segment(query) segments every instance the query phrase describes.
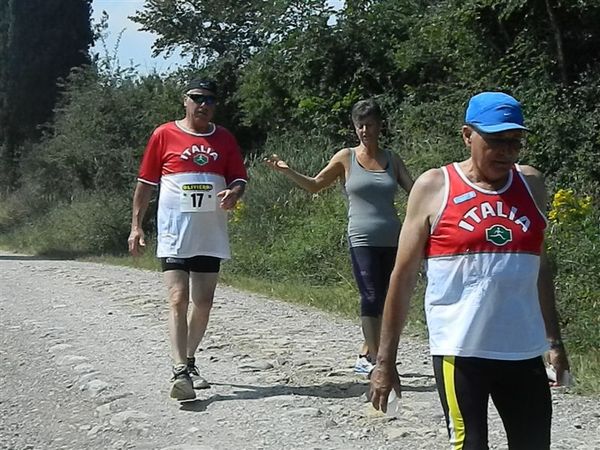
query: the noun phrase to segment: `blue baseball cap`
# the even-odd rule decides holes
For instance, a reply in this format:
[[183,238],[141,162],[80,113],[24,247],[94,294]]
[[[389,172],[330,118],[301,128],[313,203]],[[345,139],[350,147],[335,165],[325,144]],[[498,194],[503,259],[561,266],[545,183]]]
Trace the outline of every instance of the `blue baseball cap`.
[[524,120],[521,105],[516,99],[509,95],[501,92],[482,92],[472,97],[469,101],[465,116],[465,123],[484,133],[496,133],[511,130],[528,130],[524,125]]

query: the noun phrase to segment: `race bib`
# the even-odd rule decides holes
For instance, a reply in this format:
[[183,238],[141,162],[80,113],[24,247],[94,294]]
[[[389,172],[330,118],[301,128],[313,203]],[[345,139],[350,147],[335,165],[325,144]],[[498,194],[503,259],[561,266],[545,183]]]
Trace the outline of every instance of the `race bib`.
[[180,201],[181,212],[211,212],[216,210],[216,195],[213,183],[196,183],[194,184],[184,184],[181,186]]

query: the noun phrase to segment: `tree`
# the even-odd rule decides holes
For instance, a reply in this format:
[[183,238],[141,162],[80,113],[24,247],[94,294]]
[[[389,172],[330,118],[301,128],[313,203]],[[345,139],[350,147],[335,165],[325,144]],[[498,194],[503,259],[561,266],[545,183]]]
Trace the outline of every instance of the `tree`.
[[[72,72],[56,108],[52,129],[46,130],[40,143],[36,144],[36,150],[26,157],[22,174],[25,184],[34,184],[40,193],[53,192],[54,198],[64,200],[85,192],[90,193],[109,192],[129,195],[132,187],[144,146],[154,127],[182,113],[181,96],[174,78],[161,78],[154,74],[141,77],[127,71],[99,72],[93,66]],[[93,104],[93,114],[88,113]]]
[[1,170],[3,186],[15,186],[18,176],[18,169],[25,143],[40,138],[40,126],[49,121],[60,89],[60,80],[65,78],[73,68],[89,63],[88,51],[94,37],[90,25],[91,0],[55,0],[51,2],[44,0],[0,0],[0,54],[2,69],[0,73],[0,144],[2,149]]
[[414,80],[413,74],[402,72],[394,62],[395,51],[404,45],[414,24],[425,10],[426,0],[414,0],[399,2],[395,0],[366,1],[362,0],[346,0],[344,8],[336,13],[336,20],[332,21],[327,17],[316,15],[305,21],[305,26],[285,35],[278,41],[267,46],[253,56],[242,71],[238,92],[246,123],[271,131],[289,128],[300,128],[308,131],[317,129],[334,138],[348,133],[349,109],[357,99],[375,96],[389,98],[391,103],[397,103],[404,97],[404,86]]
[[155,56],[163,51],[168,54],[176,49],[191,57],[189,72],[214,78],[218,82],[221,101],[219,108],[219,119],[236,133],[243,147],[252,146],[263,139],[263,129],[245,127],[237,93],[241,74],[246,64],[263,49],[272,48],[288,37],[307,30],[315,18],[324,18],[325,22],[334,12],[325,0],[216,0],[212,1],[198,0],[146,0],[143,9],[131,18],[142,25],[142,30],[153,32],[159,36],[153,47]]
[[308,17],[332,13],[332,8],[323,0],[217,0],[213,1],[197,0],[180,1],[176,0],[146,0],[143,9],[139,11],[131,18],[142,25],[142,30],[153,32],[160,36],[153,46],[155,56],[162,52],[168,53],[178,49],[185,55],[191,56],[194,63],[205,65],[224,57],[232,57],[241,65],[252,55],[269,43],[277,41],[302,27]]
[[518,85],[525,79],[534,79],[533,84],[546,83],[559,84],[565,87],[577,80],[580,74],[597,66],[600,62],[600,31],[597,24],[600,19],[600,4],[595,0],[568,2],[553,0],[444,0],[432,3],[427,14],[422,15],[411,33],[411,38],[407,46],[401,49],[396,56],[400,69],[423,74],[423,81],[504,86]]

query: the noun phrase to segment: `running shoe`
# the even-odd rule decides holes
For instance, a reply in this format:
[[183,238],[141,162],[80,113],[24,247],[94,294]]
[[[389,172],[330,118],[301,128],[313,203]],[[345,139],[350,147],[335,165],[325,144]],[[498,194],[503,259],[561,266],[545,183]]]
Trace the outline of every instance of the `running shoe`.
[[195,357],[187,357],[187,369],[193,384],[193,389],[206,389],[210,387],[210,385],[207,380],[202,377],[199,373],[198,367],[195,364]]
[[354,373],[369,376],[375,366],[369,359],[367,355],[359,355],[356,361],[354,368]]
[[172,384],[171,388],[170,397],[179,401],[192,400],[196,398],[196,396],[191,378],[186,365],[182,364],[173,367],[173,376],[171,379]]

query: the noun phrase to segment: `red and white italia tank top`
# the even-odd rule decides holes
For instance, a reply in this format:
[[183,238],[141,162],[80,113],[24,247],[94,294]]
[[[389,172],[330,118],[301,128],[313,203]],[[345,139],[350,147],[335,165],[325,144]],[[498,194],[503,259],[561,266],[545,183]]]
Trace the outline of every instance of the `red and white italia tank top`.
[[157,256],[186,258],[201,255],[222,258],[230,258],[230,251],[227,226],[227,212],[221,209],[216,194],[223,190],[233,182],[239,180],[246,181],[247,175],[236,139],[229,131],[222,127],[213,124],[208,133],[193,133],[179,127],[176,122],[169,122],[160,126],[154,131],[147,144],[140,168],[138,180],[151,185],[160,184],[157,217]]
[[428,283],[425,296],[425,308],[428,325],[431,354],[478,357],[505,360],[522,360],[538,356],[547,350],[544,324],[538,298],[537,281],[546,219],[537,206],[525,179],[517,165],[511,170],[506,185],[497,191],[485,190],[470,182],[456,162],[442,168],[445,179],[445,192],[444,201],[433,224],[425,254],[426,258]]

